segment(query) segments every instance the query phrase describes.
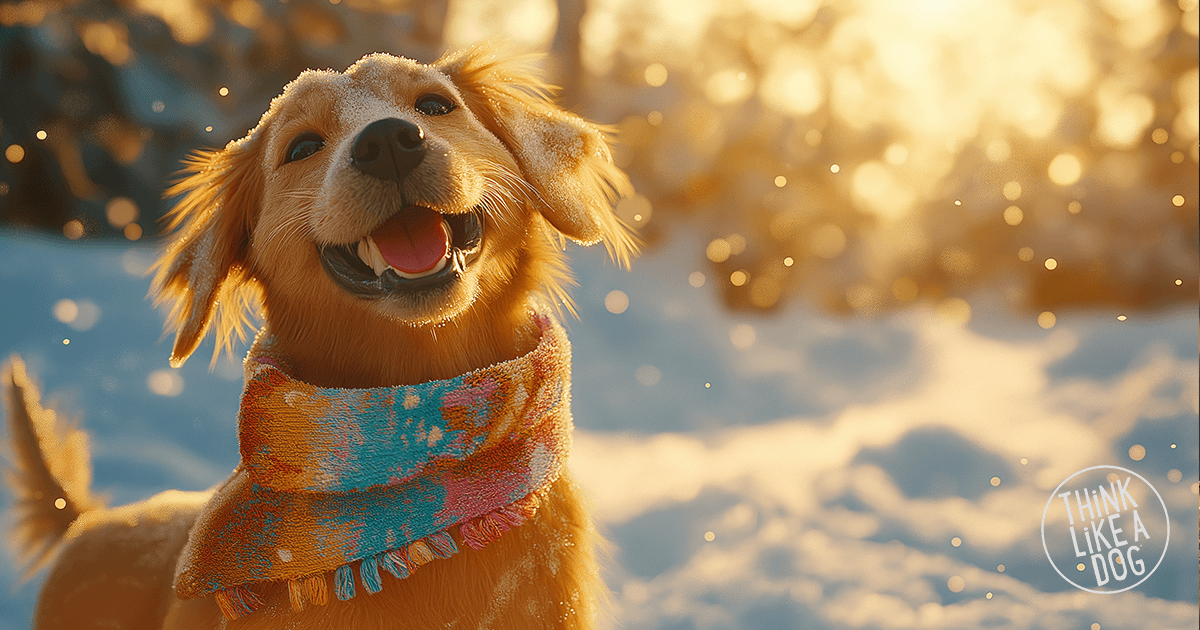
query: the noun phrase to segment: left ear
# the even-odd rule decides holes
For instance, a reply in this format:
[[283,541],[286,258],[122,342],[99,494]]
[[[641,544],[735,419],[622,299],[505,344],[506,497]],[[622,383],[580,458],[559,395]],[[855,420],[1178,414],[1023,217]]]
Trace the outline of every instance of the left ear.
[[180,367],[192,353],[210,328],[216,327],[217,339],[213,363],[223,348],[232,351],[234,337],[244,340],[248,314],[257,299],[257,287],[250,277],[248,261],[249,238],[262,196],[262,180],[256,136],[252,134],[231,144],[221,151],[199,151],[186,161],[182,179],[166,192],[168,196],[180,195],[180,201],[166,217],[168,231],[177,231],[173,241],[152,268],[155,273],[154,288],[155,304],[166,303],[170,305],[166,328],[177,333],[170,360],[172,367]]
[[602,129],[555,106],[549,96],[550,88],[529,63],[529,57],[502,58],[486,45],[445,56],[434,65],[453,80],[470,110],[508,149],[539,198],[534,200],[543,216],[562,234],[584,245],[603,242],[612,259],[626,267],[637,252],[637,242],[627,226],[612,213],[613,204],[620,198],[632,194],[632,186],[623,172],[614,165]]

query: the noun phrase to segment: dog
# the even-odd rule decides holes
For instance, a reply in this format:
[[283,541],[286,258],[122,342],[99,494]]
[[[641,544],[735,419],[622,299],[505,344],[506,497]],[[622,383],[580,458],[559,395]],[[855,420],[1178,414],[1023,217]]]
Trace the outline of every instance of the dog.
[[[596,559],[598,537],[579,488],[560,463],[570,439],[569,394],[560,375],[541,380],[536,395],[492,377],[543,351],[561,332],[552,314],[563,306],[573,314],[564,244],[604,244],[611,258],[627,268],[639,242],[612,207],[632,186],[612,161],[605,130],[559,108],[532,61],[482,46],[447,55],[430,65],[385,54],[369,54],[344,71],[306,71],[288,85],[249,134],[220,150],[195,154],[169,195],[180,199],[166,221],[175,236],[154,268],[156,299],[169,308],[173,366],[181,366],[211,329],[217,340],[214,357],[238,343],[255,313],[263,322],[245,363],[248,380],[239,421],[242,462],[228,481],[207,492],[168,491],[136,504],[106,509],[91,493],[85,434],[62,425],[42,404],[19,359],[13,359],[4,380],[16,467],[10,481],[20,509],[17,538],[33,569],[56,555],[36,607],[34,628],[260,629],[271,628],[593,628],[606,593]],[[393,501],[380,518],[392,519],[420,501],[394,499],[414,479],[469,486],[494,477],[506,480],[463,495],[500,497],[474,512],[455,504],[465,520],[417,539],[415,520],[384,526],[360,520],[379,501]],[[313,418],[363,392],[387,392],[383,416],[350,415],[356,429],[316,435],[287,455],[311,416],[253,415],[248,408],[294,409],[295,397],[329,397]],[[378,446],[429,450],[410,480],[399,474],[357,481],[354,474],[375,474],[374,464],[347,469],[345,448],[361,459]],[[396,425],[425,387],[460,387],[437,403],[459,415],[444,425]],[[529,413],[502,421],[529,428],[529,440],[471,414],[502,391]],[[350,535],[310,515],[317,505],[354,505]],[[304,469],[326,445],[341,455],[327,468]],[[266,402],[264,391],[286,381],[293,389]],[[284,549],[279,540],[299,537],[305,550]],[[308,575],[283,575],[303,559]],[[387,542],[363,551],[374,536]],[[430,527],[446,524],[445,508]],[[519,468],[522,483],[508,481]]]

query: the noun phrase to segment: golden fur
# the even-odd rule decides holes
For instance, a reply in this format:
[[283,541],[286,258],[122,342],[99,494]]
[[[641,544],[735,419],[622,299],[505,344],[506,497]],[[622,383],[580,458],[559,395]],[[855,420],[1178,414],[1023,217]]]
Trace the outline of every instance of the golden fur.
[[[569,305],[562,285],[570,281],[562,248],[564,237],[586,244],[603,241],[613,259],[625,265],[636,251],[635,241],[610,208],[630,188],[625,176],[613,166],[601,129],[553,106],[543,82],[524,58],[500,57],[486,46],[447,56],[430,66],[385,55],[369,55],[344,72],[306,71],[288,86],[247,136],[218,151],[198,154],[187,163],[186,177],[168,193],[183,196],[168,221],[177,236],[156,266],[157,299],[169,306],[168,326],[177,332],[171,362],[182,364],[210,329],[216,330],[217,352],[232,347],[257,309],[276,343],[273,353],[288,357],[296,378],[324,387],[394,386],[448,378],[529,352],[536,342],[529,311],[538,301]],[[604,589],[593,553],[597,539],[579,491],[568,473],[555,482],[537,515],[479,552],[469,550],[428,564],[403,581],[386,578],[383,591],[292,612],[283,584],[267,589],[264,608],[236,621],[224,622],[211,599],[178,601],[170,584],[179,550],[208,493],[167,492],[135,505],[104,510],[86,492],[86,457],[70,460],[76,471],[57,476],[37,473],[38,462],[68,461],[48,451],[40,430],[16,441],[30,454],[20,459],[22,497],[43,496],[26,513],[27,544],[66,538],[39,600],[34,626],[40,629],[102,627],[170,629],[347,628],[592,628]],[[406,205],[421,205],[449,215],[482,209],[483,248],[448,291],[416,298],[366,300],[342,290],[320,266],[318,247],[356,241]],[[419,123],[431,151],[402,183],[386,187],[350,171],[347,146],[363,127],[382,115]],[[16,415],[43,414],[18,363],[8,379],[11,423],[19,425]],[[325,147],[306,159],[284,164],[290,140],[305,131],[320,134]],[[433,117],[414,111],[414,99],[433,92],[458,105],[452,113]],[[52,512],[44,498],[71,496],[70,529]]]

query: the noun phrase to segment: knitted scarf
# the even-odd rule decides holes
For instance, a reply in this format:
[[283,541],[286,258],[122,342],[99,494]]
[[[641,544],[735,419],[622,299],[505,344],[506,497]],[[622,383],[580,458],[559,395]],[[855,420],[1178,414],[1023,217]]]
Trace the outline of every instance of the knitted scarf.
[[246,615],[262,604],[255,583],[287,581],[292,609],[329,602],[329,572],[333,573],[333,595],[342,601],[356,596],[353,563],[357,563],[358,582],[369,594],[382,590],[381,569],[401,580],[422,564],[458,552],[450,530],[456,525],[462,542],[477,550],[534,514],[540,494],[558,477],[570,448],[572,424],[569,406],[570,346],[563,329],[553,318],[541,313],[533,315],[542,335],[535,349],[527,355],[453,378],[409,386],[357,389],[320,388],[289,377],[282,362],[261,353],[245,361],[246,376],[238,423],[241,464],[213,496],[196,521],[176,569],[175,588],[182,599],[213,595],[228,620]]

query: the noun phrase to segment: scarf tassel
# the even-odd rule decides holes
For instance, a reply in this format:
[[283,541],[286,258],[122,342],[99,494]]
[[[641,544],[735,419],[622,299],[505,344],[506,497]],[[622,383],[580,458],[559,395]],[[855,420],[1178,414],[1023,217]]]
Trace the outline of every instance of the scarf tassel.
[[[382,591],[380,567],[398,579],[406,579],[420,566],[433,560],[449,558],[460,550],[449,532],[443,531],[361,561],[358,573],[364,590],[372,594]],[[459,530],[466,544],[476,550],[481,549],[510,529],[520,525],[534,514],[541,504],[536,494],[530,494],[525,498],[462,524]],[[301,612],[307,604],[326,605],[329,601],[328,585],[324,573],[288,581],[288,597],[293,611]],[[217,592],[214,597],[226,619],[235,620],[252,612],[263,604],[261,599],[243,585]],[[334,573],[334,596],[342,602],[356,596],[355,575],[349,564],[338,567]]]
[[300,612],[310,603],[316,605],[326,605],[329,600],[327,583],[324,573],[303,578],[288,580],[289,601],[293,611]]
[[262,604],[262,600],[253,592],[243,586],[238,586],[216,592],[214,596],[218,606],[224,616],[230,620],[235,620],[251,613]]
[[465,543],[473,549],[480,550],[489,543],[497,539],[505,532],[512,528],[520,525],[534,515],[540,505],[540,501],[536,494],[530,494],[523,499],[471,520],[461,525],[459,529]]

